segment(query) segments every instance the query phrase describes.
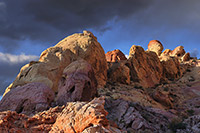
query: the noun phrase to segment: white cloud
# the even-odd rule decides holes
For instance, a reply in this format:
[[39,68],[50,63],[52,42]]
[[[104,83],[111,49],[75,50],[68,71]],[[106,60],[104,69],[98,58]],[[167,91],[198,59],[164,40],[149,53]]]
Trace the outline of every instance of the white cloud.
[[26,55],[24,54],[16,55],[5,53],[0,52],[0,62],[2,62],[12,64],[16,64],[30,61],[37,60],[38,60],[39,57],[34,55]]
[[127,55],[125,55],[128,60],[129,55],[125,54]]

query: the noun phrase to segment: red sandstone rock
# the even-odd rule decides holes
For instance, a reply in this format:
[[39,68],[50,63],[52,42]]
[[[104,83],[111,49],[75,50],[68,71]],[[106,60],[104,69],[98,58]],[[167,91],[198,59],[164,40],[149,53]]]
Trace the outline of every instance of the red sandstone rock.
[[184,71],[182,70],[179,62],[177,58],[176,57],[164,56],[160,56],[160,60],[162,64],[163,68],[163,76],[170,80],[174,80],[179,78],[182,77]]
[[64,105],[67,103],[65,102],[80,101],[88,101],[95,97],[95,96],[97,92],[97,83],[92,66],[84,60],[79,60],[74,62],[73,62],[68,66],[64,69],[62,78],[59,85],[58,95],[57,96],[56,101],[58,105]]
[[151,51],[155,52],[159,57],[161,53],[162,53],[163,47],[163,46],[160,41],[156,40],[151,40],[148,45],[148,50]]
[[127,58],[125,56],[120,50],[116,49],[117,50],[110,51],[106,53],[106,58],[107,62],[117,62],[121,60],[127,60]]
[[105,127],[107,127],[109,124],[107,119],[106,118],[107,113],[104,109],[104,102],[105,102],[103,98],[97,98],[99,99],[95,99],[88,103],[83,103],[85,102],[79,103],[68,103],[64,110],[62,111],[61,115],[59,115],[50,132],[55,133],[53,132],[58,132],[75,133],[84,131],[86,128],[91,127],[95,125],[101,125]]
[[130,68],[130,72],[131,70],[134,75],[130,75],[133,76],[130,78],[135,79],[136,76],[137,78],[136,82],[138,82],[145,88],[154,87],[155,85],[160,83],[162,77],[162,73],[163,69],[158,57],[156,53],[154,52],[149,51],[145,52],[143,48],[139,46],[133,45],[130,50],[129,57],[129,61],[131,65]]
[[107,74],[108,72],[108,81],[113,83],[115,82],[125,84],[130,84],[130,69],[124,64],[127,62],[120,62],[118,63],[109,63],[109,68]]

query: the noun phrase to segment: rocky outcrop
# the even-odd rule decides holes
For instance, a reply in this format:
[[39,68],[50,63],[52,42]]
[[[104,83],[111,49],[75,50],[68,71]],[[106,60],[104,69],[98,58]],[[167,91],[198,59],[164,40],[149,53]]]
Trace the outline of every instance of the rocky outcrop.
[[43,52],[42,53],[40,57],[39,61],[33,61],[26,65],[21,68],[20,72],[13,83],[7,88],[4,95],[12,89],[26,84],[29,83],[38,82],[46,84],[48,86],[56,92],[58,91],[58,85],[63,73],[64,68],[74,61],[78,59],[85,59],[88,63],[92,65],[94,72],[96,78],[98,83],[99,87],[105,85],[107,78],[107,64],[104,51],[97,39],[91,32],[86,31],[82,32],[84,33],[74,34],[66,38],[61,41],[56,45],[53,47],[49,48]]
[[97,39],[91,32],[87,31],[83,31],[83,33],[75,34],[72,35],[67,37],[61,41],[57,44],[54,46],[57,47],[62,48],[65,52],[65,50],[69,50],[76,56],[85,60],[90,64],[91,64],[94,70],[95,76],[97,80],[99,86],[104,86],[106,82],[107,78],[107,64],[104,50],[103,49]]
[[54,99],[54,94],[53,90],[44,84],[40,83],[29,83],[20,87],[19,86],[14,89],[13,89],[6,94],[0,102],[0,111],[5,111],[7,110],[16,111],[17,113],[30,114],[41,111],[43,111],[49,108],[51,103]]
[[160,41],[156,40],[151,40],[148,45],[148,50],[151,51],[155,52],[159,57],[160,55],[161,54],[163,49],[164,49],[163,46]]
[[119,50],[117,48],[116,50],[110,51],[109,50],[106,54],[106,58],[107,62],[117,62],[121,60],[127,60],[126,56]]
[[179,46],[177,47],[172,51],[170,53],[171,56],[182,57],[185,53],[184,47],[183,46]]
[[97,92],[97,83],[92,66],[84,60],[82,59],[74,62],[73,62],[64,69],[62,77],[59,83],[59,87],[57,96],[56,101],[58,105],[63,105],[67,103],[65,102],[80,101],[88,101],[94,98]]
[[113,121],[117,123],[117,124],[120,128],[130,132],[138,132],[142,131],[155,132],[166,132],[168,129],[168,124],[171,118],[175,117],[175,115],[164,110],[159,109],[155,110],[153,108],[143,107],[136,103],[134,103],[126,101],[120,99],[116,100],[111,99],[107,99],[106,102],[105,107],[106,109],[109,113],[107,117],[108,119]]
[[58,132],[62,131],[68,133],[72,133],[81,132],[85,129],[94,125],[100,125],[106,127],[110,124],[106,118],[107,113],[104,109],[104,102],[105,102],[103,98],[98,98],[100,99],[95,99],[88,103],[83,103],[85,102],[79,103],[68,103],[64,110],[62,111],[61,115],[59,115],[56,121],[52,127],[51,132]]
[[71,133],[82,132],[86,133],[91,131],[94,132],[100,131],[104,132],[113,133],[120,133],[122,132],[118,129],[114,127],[110,126],[109,122],[106,118],[107,113],[104,108],[104,98],[97,98],[88,103],[84,102],[73,102],[69,103],[68,102],[66,106],[51,108],[46,111],[38,113],[37,114],[32,116],[28,116],[23,114],[18,114],[18,113],[14,111],[10,111],[0,112],[0,132],[62,132]]
[[181,68],[180,64],[177,58],[168,56],[160,56],[160,60],[163,67],[163,76],[170,80],[175,80],[181,77],[183,73],[182,69]]
[[190,59],[190,53],[185,53],[181,58],[181,59],[183,62],[191,60]]
[[130,71],[129,67],[128,67],[124,64],[127,62],[120,62],[118,63],[108,63],[108,67],[109,67],[107,74],[108,74],[108,82],[117,83],[126,84],[130,84]]
[[[155,85],[160,83],[162,77],[162,73],[163,69],[159,59],[155,52],[147,51],[145,52],[143,48],[139,46],[133,45],[130,50],[129,55],[129,62],[130,62],[132,67],[129,69],[134,72],[131,72],[136,74],[137,75],[132,75],[137,77],[137,79],[141,85],[142,86],[145,88],[154,87]],[[132,77],[132,79],[135,79],[135,77]]]

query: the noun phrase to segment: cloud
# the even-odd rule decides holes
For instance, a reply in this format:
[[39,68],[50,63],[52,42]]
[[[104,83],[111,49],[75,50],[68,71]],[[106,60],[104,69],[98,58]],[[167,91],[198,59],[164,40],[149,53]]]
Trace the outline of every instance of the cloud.
[[193,49],[190,53],[191,57],[197,57],[199,54],[199,50],[197,48]]
[[146,8],[153,0],[116,0],[74,0],[69,1],[65,0],[61,0],[57,1],[53,0],[34,0],[30,1],[24,0],[17,1],[9,0],[2,0],[2,5],[4,5],[4,14],[0,21],[5,20],[0,26],[0,46],[6,49],[9,46],[8,52],[12,52],[14,46],[19,47],[21,39],[22,40],[28,39],[33,40],[39,40],[44,45],[54,44],[63,37],[64,37],[75,32],[79,32],[84,29],[95,28],[100,31],[104,31],[110,28],[106,26],[107,22],[115,18],[116,21],[127,18],[131,15],[137,12]]
[[19,72],[21,67],[29,62],[33,60],[38,60],[39,57],[38,56],[30,55],[25,55],[23,54],[19,55],[14,55],[5,53],[1,53],[0,51],[0,94],[2,94],[3,93],[5,88],[13,81]]

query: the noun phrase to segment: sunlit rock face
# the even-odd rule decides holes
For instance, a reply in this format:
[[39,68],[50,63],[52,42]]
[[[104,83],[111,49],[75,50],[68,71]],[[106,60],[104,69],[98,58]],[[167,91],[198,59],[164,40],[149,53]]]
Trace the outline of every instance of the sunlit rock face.
[[155,52],[158,56],[160,56],[164,48],[163,47],[163,46],[160,41],[156,40],[151,40],[148,45],[148,50],[151,51]]

